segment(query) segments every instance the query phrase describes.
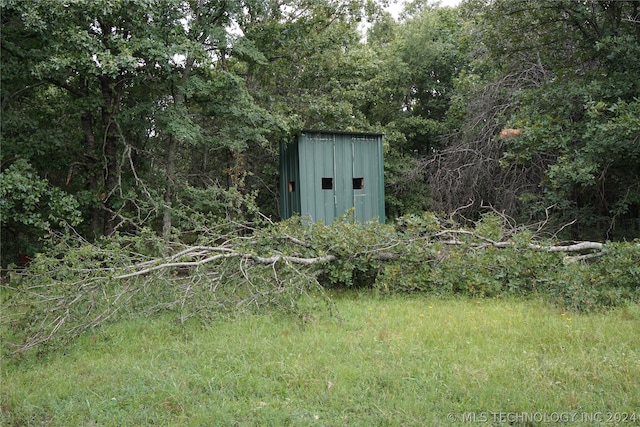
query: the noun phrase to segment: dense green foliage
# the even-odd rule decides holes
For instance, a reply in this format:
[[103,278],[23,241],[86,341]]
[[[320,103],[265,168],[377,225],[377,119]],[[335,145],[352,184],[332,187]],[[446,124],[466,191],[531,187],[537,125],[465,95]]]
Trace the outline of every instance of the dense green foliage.
[[638,2],[577,2],[569,1],[539,2],[524,10],[522,1],[498,2],[490,13],[500,16],[515,14],[518,18],[519,36],[515,36],[510,22],[493,30],[495,39],[490,48],[492,55],[503,59],[505,66],[517,70],[533,67],[535,83],[529,83],[513,95],[512,102],[519,108],[510,109],[508,119],[510,125],[523,129],[523,136],[508,142],[505,161],[529,167],[535,164],[545,173],[541,183],[544,191],[520,196],[528,199],[528,209],[553,205],[563,212],[564,219],[581,218],[573,233],[584,238],[621,237],[628,229],[637,234],[640,172],[640,27]]
[[38,177],[32,166],[25,159],[18,159],[0,174],[0,220],[3,230],[3,249],[10,253],[21,253],[20,251],[33,251],[38,248],[38,239],[52,227],[64,226],[66,224],[74,226],[80,223],[81,217],[77,200],[57,187],[50,187],[47,180]]
[[[429,0],[409,2],[398,19],[385,12],[385,0],[1,0],[0,151],[1,300],[0,333],[3,385],[0,424],[202,424],[221,423],[254,425],[445,424],[443,415],[486,411],[600,413],[638,408],[637,330],[640,298],[640,1],[627,0],[463,0],[457,8],[444,8]],[[278,148],[307,128],[384,133],[386,222],[357,223],[350,213],[326,226],[300,217],[279,221]]]
[[[16,263],[20,254],[32,256],[43,247],[39,239],[64,220],[88,240],[148,228],[170,240],[175,229],[193,228],[199,220],[247,222],[263,216],[278,219],[277,168],[279,142],[289,140],[304,127],[385,132],[387,217],[392,218],[427,210],[450,212],[465,206],[464,215],[476,221],[489,205],[524,223],[544,219],[556,228],[574,221],[563,233],[572,239],[631,239],[640,236],[640,100],[640,6],[637,1],[573,0],[465,0],[457,8],[442,8],[422,0],[409,3],[398,21],[373,0],[270,1],[98,0],[63,1],[8,0],[1,2],[2,48],[2,264]],[[515,138],[499,138],[504,127],[519,129]],[[30,196],[22,199],[27,187],[13,191],[20,181],[31,181]]]
[[[573,0],[466,0],[454,9],[419,0],[409,4],[398,20],[373,0],[270,1],[100,0],[6,0],[1,3],[2,36],[0,198],[2,266],[20,264],[9,278],[3,269],[3,301],[10,310],[3,331],[22,350],[74,337],[108,320],[176,309],[182,319],[273,307],[297,313],[299,297],[329,288],[373,287],[381,292],[413,291],[473,296],[540,295],[577,310],[599,309],[638,299],[640,212],[640,5],[639,1]],[[347,217],[328,226],[298,218],[278,223],[278,146],[306,128],[384,132],[387,224],[356,224]],[[607,241],[575,246],[564,239]]]

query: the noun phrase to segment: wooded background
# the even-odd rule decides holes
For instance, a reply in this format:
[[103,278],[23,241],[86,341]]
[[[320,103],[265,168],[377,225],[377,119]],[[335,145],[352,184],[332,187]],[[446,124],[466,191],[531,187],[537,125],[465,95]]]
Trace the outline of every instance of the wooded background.
[[427,211],[458,213],[474,221],[489,208],[523,223],[543,221],[571,239],[618,240],[640,237],[640,1],[585,0],[466,0],[454,9],[419,0],[408,4],[398,21],[385,11],[385,3],[367,0],[5,0],[1,6],[1,140],[0,205],[3,267],[40,250],[44,235],[67,224],[86,239],[149,228],[169,240],[179,232],[221,222],[248,224],[257,218],[278,219],[278,146],[305,128],[383,132],[385,136],[386,217],[390,218]]

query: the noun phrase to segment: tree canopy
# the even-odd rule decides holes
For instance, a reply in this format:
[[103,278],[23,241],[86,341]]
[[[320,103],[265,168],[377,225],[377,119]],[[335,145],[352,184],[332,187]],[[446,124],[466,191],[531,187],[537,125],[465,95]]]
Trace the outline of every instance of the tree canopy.
[[391,218],[425,211],[458,212],[475,221],[489,208],[526,223],[545,220],[573,239],[617,240],[640,237],[640,2],[600,0],[466,0],[453,9],[425,0],[411,2],[396,20],[375,0],[199,0],[7,0],[1,3],[1,210],[3,266],[40,251],[43,237],[66,224],[86,239],[151,229],[168,242],[222,222],[248,224],[278,220],[278,147],[305,128],[384,132],[387,217]]

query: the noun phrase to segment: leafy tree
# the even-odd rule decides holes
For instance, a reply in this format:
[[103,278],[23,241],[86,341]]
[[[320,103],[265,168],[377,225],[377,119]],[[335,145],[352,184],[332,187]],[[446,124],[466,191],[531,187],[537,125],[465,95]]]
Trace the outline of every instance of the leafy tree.
[[488,9],[491,18],[508,13],[511,18],[506,25],[496,26],[492,54],[503,61],[510,63],[521,60],[538,63],[542,73],[540,83],[513,95],[512,102],[515,107],[510,113],[509,121],[512,127],[522,128],[522,136],[508,141],[505,160],[511,164],[536,165],[545,171],[538,190],[525,195],[529,209],[541,211],[544,206],[556,206],[565,221],[579,219],[575,231],[578,235],[597,238],[637,236],[640,229],[637,222],[640,206],[640,152],[637,145],[640,140],[640,107],[638,96],[640,89],[640,25],[631,18],[638,15],[638,2],[594,1],[585,2],[565,1],[543,1],[530,5],[519,1],[499,2]]
[[[430,152],[439,145],[439,139],[448,130],[446,124],[446,114],[449,109],[454,88],[454,81],[468,61],[465,55],[462,35],[463,21],[457,9],[436,7],[416,1],[409,6],[401,23],[393,24],[383,21],[372,28],[370,44],[379,54],[378,73],[368,87],[371,92],[374,103],[387,117],[381,115],[369,114],[370,120],[378,120],[385,125],[393,123],[393,127],[400,130],[407,138],[407,145],[397,149],[423,155]],[[391,31],[395,36],[384,36]]]
[[[67,4],[56,1],[24,1],[18,2],[8,1],[2,11],[12,16],[15,32],[9,32],[8,59],[23,62],[22,79],[18,80],[13,96],[28,97],[33,94],[26,90],[32,86],[44,86],[65,92],[61,98],[69,109],[68,126],[72,123],[76,131],[66,135],[83,148],[76,154],[76,174],[82,174],[82,179],[93,200],[87,202],[90,209],[91,231],[97,235],[113,233],[116,225],[117,211],[123,207],[121,180],[118,162],[125,151],[124,132],[118,120],[127,99],[136,83],[146,79],[146,73],[157,68],[158,40],[150,28],[175,28],[179,23],[170,3],[118,1],[80,1]],[[38,117],[39,111],[28,111],[30,117]],[[25,37],[32,41],[30,45],[23,43]],[[63,145],[70,145],[66,140]]]
[[[184,186],[203,186],[202,182],[188,179],[196,164],[200,167],[196,173],[213,175],[206,185],[223,182],[223,187],[237,187],[245,173],[241,153],[249,142],[264,143],[264,133],[274,126],[269,114],[256,106],[230,65],[235,57],[260,60],[260,55],[248,40],[230,31],[244,11],[242,3],[159,0],[144,2],[107,0],[71,2],[6,2],[3,6],[3,72],[3,125],[4,155],[26,157],[48,177],[55,171],[53,185],[69,185],[81,201],[91,236],[109,235],[122,226],[138,228],[147,221],[168,234],[179,203],[177,195]],[[203,154],[219,160],[205,167],[199,160]],[[51,122],[59,123],[54,132],[46,130]],[[229,155],[216,156],[222,150]]]
[[277,187],[279,143],[288,142],[303,128],[371,130],[359,107],[363,92],[360,87],[370,78],[370,57],[360,43],[361,35],[357,27],[364,14],[373,13],[363,1],[322,1],[313,2],[302,1],[252,3],[238,21],[239,29],[252,49],[229,63],[229,70],[243,78],[247,94],[262,111],[268,112],[268,131],[263,139],[251,139],[246,148],[239,152],[240,165],[245,165],[241,192],[254,194],[262,211],[270,217],[279,219]]
[[74,235],[52,236],[49,253],[36,257],[29,269],[11,275],[9,285],[2,285],[13,314],[3,320],[6,333],[4,351],[19,353],[62,345],[93,328],[114,320],[149,316],[160,311],[170,312],[182,322],[192,317],[209,320],[222,315],[278,310],[306,318],[308,309],[332,308],[326,287],[375,289],[381,292],[422,292],[437,295],[461,295],[474,297],[527,296],[546,297],[555,304],[578,310],[597,310],[636,301],[640,298],[640,253],[637,242],[606,244],[595,242],[560,245],[539,237],[535,228],[519,227],[496,213],[486,214],[471,227],[464,227],[449,218],[430,213],[400,217],[396,223],[356,222],[349,215],[331,224],[310,224],[299,217],[276,223],[242,237],[235,229],[222,234],[219,229],[197,234],[192,245],[177,241],[167,241],[149,229],[135,235],[116,235],[90,244]]
[[390,151],[385,155],[388,214],[393,217],[411,212],[415,213],[435,208],[433,191],[440,191],[427,185],[429,175],[422,159],[429,157],[443,145],[446,136],[459,126],[457,119],[451,120],[449,112],[452,106],[456,78],[468,63],[464,20],[457,9],[433,6],[425,2],[414,2],[408,6],[401,22],[393,22],[388,17],[373,25],[367,44],[377,53],[376,74],[366,86],[367,101],[365,109],[368,119],[384,126]]
[[[470,218],[479,219],[483,203],[526,220],[539,219],[555,207],[557,221],[581,220],[573,229],[577,235],[593,229],[603,237],[634,236],[638,233],[638,59],[639,55],[638,3],[630,1],[518,0],[467,0],[459,8],[443,8],[424,0],[411,3],[397,22],[374,1],[356,0],[285,1],[82,0],[66,3],[53,0],[8,0],[2,3],[2,141],[5,166],[23,158],[51,189],[75,196],[84,220],[76,231],[93,238],[120,230],[139,231],[147,225],[170,241],[179,229],[232,221],[242,223],[277,217],[277,147],[304,128],[384,131],[388,214],[393,217],[430,210],[454,211],[465,205]],[[359,27],[366,18],[372,26],[364,35]],[[502,129],[518,129],[507,138],[500,138]]]
[[634,18],[638,12],[638,2],[578,1],[569,0],[529,2],[518,0],[503,0],[494,2],[467,1],[459,9],[464,19],[460,42],[466,49],[469,61],[455,81],[455,89],[445,123],[456,123],[456,130],[435,154],[421,161],[427,171],[436,206],[450,212],[464,205],[472,218],[482,210],[482,202],[526,221],[544,218],[551,214],[560,224],[578,220],[572,228],[575,237],[606,238],[637,235],[638,166],[637,139],[640,134],[637,121],[638,65],[638,24]]
[[54,228],[77,225],[81,219],[78,201],[71,195],[67,194],[58,188],[50,186],[47,180],[39,177],[33,167],[25,159],[18,159],[0,172],[0,223],[2,227],[2,266],[5,267],[10,263],[26,264],[28,258],[34,256],[39,240]]
[[363,74],[368,64],[362,60],[359,50],[360,33],[356,30],[362,14],[363,3],[358,1],[323,1],[319,2],[295,1],[286,5],[277,3],[266,5],[261,9],[252,10],[239,25],[245,36],[253,41],[257,49],[264,55],[265,61],[260,62],[254,61],[247,64],[246,74],[247,86],[260,105],[275,113],[279,113],[294,132],[302,128],[322,128],[341,129],[367,126],[350,100],[349,95],[367,76]]

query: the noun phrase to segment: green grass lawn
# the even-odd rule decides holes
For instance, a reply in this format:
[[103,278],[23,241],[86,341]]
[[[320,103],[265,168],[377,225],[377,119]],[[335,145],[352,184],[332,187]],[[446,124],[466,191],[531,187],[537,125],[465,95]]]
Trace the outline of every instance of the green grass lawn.
[[29,355],[21,361],[4,360],[2,366],[2,425],[103,426],[165,425],[178,426],[246,425],[338,426],[345,425],[464,425],[474,420],[485,425],[538,425],[550,420],[555,425],[582,425],[585,418],[600,424],[640,425],[640,306],[634,305],[599,314],[564,312],[538,300],[476,300],[405,296],[385,297],[367,294],[348,294],[335,297],[340,317],[322,313],[303,320],[280,314],[247,316],[205,325],[195,321],[182,326],[170,315],[112,324],[82,337],[64,351],[53,352],[41,357]]

